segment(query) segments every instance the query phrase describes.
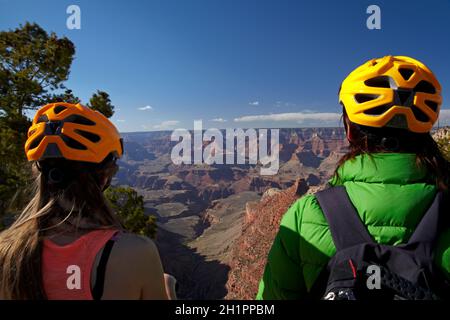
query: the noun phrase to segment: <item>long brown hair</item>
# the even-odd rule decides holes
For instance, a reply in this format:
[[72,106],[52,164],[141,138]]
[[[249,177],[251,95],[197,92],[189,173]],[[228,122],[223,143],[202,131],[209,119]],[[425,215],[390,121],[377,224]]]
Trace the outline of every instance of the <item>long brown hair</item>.
[[441,190],[448,191],[450,180],[450,164],[445,158],[430,133],[414,133],[403,129],[387,128],[377,128],[362,126],[351,122],[343,108],[344,127],[349,141],[349,151],[339,160],[334,174],[335,178],[339,179],[339,168],[347,161],[353,159],[357,156],[363,154],[369,155],[373,153],[394,152],[411,153],[416,154],[416,163],[417,167],[426,169],[429,174],[430,182],[435,184]]
[[5,299],[47,299],[43,287],[41,266],[42,240],[48,231],[66,225],[70,221],[76,221],[68,226],[77,231],[78,227],[77,222],[82,218],[86,218],[94,225],[92,229],[107,228],[116,228],[121,229],[121,224],[110,208],[103,194],[102,181],[110,180],[117,169],[114,158],[108,157],[102,163],[98,164],[78,162],[61,159],[51,161],[47,160],[33,164],[33,172],[35,180],[32,200],[28,204],[12,225],[0,234],[0,295]]

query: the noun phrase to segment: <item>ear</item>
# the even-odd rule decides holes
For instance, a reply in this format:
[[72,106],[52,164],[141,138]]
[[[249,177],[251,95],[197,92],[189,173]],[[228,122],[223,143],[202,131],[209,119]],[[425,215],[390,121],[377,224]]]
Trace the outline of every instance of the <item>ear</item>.
[[344,115],[344,125],[346,133],[346,137],[349,142],[351,142],[355,140],[355,132],[354,128],[349,120],[347,115]]
[[352,136],[351,129],[351,128],[348,122],[346,121],[344,125],[345,125],[346,136],[347,140],[351,141]]

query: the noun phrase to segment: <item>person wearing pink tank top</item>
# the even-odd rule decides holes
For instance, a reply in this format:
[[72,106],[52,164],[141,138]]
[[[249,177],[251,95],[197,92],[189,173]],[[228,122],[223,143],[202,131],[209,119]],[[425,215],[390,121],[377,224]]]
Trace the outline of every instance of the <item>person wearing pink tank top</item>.
[[36,177],[35,193],[32,199],[12,225],[0,234],[0,299],[54,299],[58,300],[127,299],[175,299],[175,278],[164,274],[158,251],[154,243],[148,238],[126,232],[118,218],[109,206],[103,194],[118,168],[116,161],[123,153],[123,143],[115,126],[100,113],[79,104],[53,103],[38,109],[28,133],[25,149],[28,160],[32,162],[33,172]]

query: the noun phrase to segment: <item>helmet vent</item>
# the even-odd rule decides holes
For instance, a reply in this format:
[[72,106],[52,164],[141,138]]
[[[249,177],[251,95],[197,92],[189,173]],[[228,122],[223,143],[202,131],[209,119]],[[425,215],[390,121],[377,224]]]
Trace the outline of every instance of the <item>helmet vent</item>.
[[391,88],[390,82],[390,78],[387,76],[381,76],[373,78],[367,80],[364,82],[367,86],[372,87]]
[[48,117],[45,115],[41,115],[37,120],[36,124],[37,123],[47,122],[48,121]]
[[394,90],[394,104],[402,106],[410,106],[413,104],[414,98],[414,93],[412,90],[400,89],[396,89],[398,90]]
[[363,103],[369,101],[377,99],[379,96],[380,95],[372,94],[356,94],[355,96],[355,100],[359,103]]
[[416,119],[422,122],[427,122],[429,121],[429,117],[420,109],[416,106],[414,104],[411,108],[413,112]]
[[76,128],[75,132],[80,135],[92,142],[95,143],[99,141],[100,141],[100,136],[99,136],[96,134],[89,132],[77,129]]
[[67,109],[67,107],[61,105],[57,105],[59,106],[56,106],[53,110],[55,114],[58,114]]
[[57,144],[53,143],[49,143],[43,154],[42,159],[51,158],[58,158],[62,156],[61,152]]
[[29,149],[35,149],[40,143],[43,140],[44,136],[45,135],[41,135],[37,137],[36,137],[32,142],[29,147]]
[[383,114],[390,109],[391,105],[387,104],[385,105],[383,105],[372,108],[364,111],[364,114],[370,115],[374,115],[378,116]]
[[48,135],[58,135],[62,132],[61,131],[63,124],[61,121],[48,121],[45,126],[45,134]]
[[67,146],[68,146],[71,148],[81,150],[87,150],[87,147],[82,144],[74,139],[73,139],[70,137],[63,134],[61,134],[61,138],[63,139]]
[[67,117],[64,121],[65,122],[69,122],[84,125],[94,126],[95,124],[94,122],[80,115],[78,115],[74,114]]
[[430,82],[423,80],[422,80],[415,86],[414,91],[419,92],[427,93],[431,94],[435,94],[436,93],[436,89],[435,88]]
[[401,129],[408,129],[408,122],[404,114],[395,114],[386,124],[385,126],[388,127],[396,128]]
[[408,81],[414,73],[414,70],[413,70],[406,68],[401,68],[400,67],[399,72],[402,76],[404,79],[404,80]]
[[425,104],[429,107],[435,112],[437,112],[438,104],[436,102],[429,100],[425,100]]

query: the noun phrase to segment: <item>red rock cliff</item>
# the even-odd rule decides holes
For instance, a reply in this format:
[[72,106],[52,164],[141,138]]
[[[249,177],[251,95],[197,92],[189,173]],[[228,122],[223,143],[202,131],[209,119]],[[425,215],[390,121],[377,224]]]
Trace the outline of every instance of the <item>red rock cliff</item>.
[[263,197],[260,202],[251,202],[246,205],[246,214],[242,234],[234,244],[227,287],[228,293],[225,299],[254,299],[257,293],[259,282],[263,274],[267,256],[279,227],[280,221],[283,215],[293,202],[295,202],[299,197],[307,192],[308,188],[305,180],[297,180],[293,186],[283,191],[277,191],[270,189]]

